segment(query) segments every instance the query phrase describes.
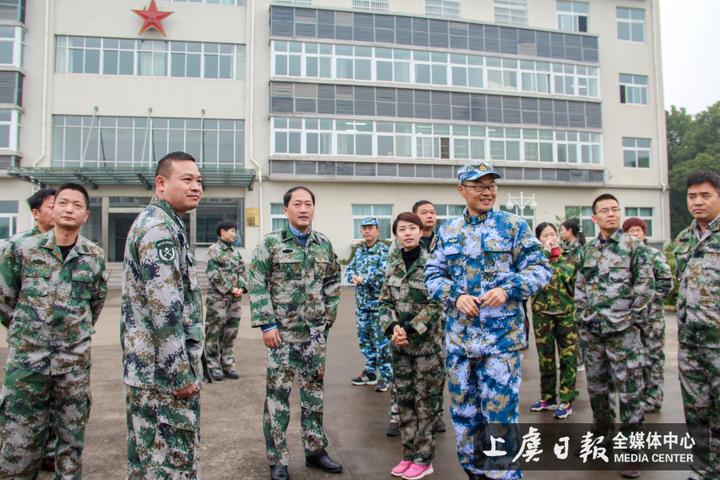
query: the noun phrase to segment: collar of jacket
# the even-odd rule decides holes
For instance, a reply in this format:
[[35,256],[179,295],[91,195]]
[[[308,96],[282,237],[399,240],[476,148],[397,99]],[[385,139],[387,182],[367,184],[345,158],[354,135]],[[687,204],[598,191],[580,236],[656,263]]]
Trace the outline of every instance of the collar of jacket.
[[693,219],[691,226],[692,231],[698,239],[702,239],[706,235],[708,235],[708,232],[720,232],[720,215],[719,215],[709,223],[705,232],[701,232],[698,221]]
[[160,199],[154,195],[150,203],[158,207],[168,214],[178,225],[184,232],[184,225],[183,221],[181,217],[178,213],[166,200]]
[[[294,233],[290,230],[289,223],[283,229],[282,234],[282,238],[283,242],[292,241],[299,244],[297,238]],[[312,241],[319,244],[321,243],[315,231],[311,229],[307,240],[306,245]]]
[[218,238],[217,242],[221,249],[226,250],[233,250],[233,246],[234,245],[225,243],[223,240],[219,239]]
[[[54,254],[57,253],[55,256],[62,261],[62,257],[54,235],[54,229],[52,229],[44,234],[40,234],[39,247],[47,249]],[[78,234],[75,245],[66,258],[65,261],[70,260],[76,256],[81,255],[87,255],[91,254],[88,245],[82,236]],[[56,253],[56,247],[58,248]]]
[[466,223],[473,225],[479,224],[485,220],[492,217],[495,211],[491,210],[480,215],[476,216],[470,215],[467,206],[463,212],[463,216]]
[[380,248],[381,241],[378,239],[373,245],[372,247],[368,247],[364,240],[360,245],[360,249],[361,248],[368,251],[369,252],[376,253],[381,247]]
[[602,233],[599,233],[595,241],[596,246],[602,245],[609,242],[620,243],[621,238],[624,232],[619,228],[609,236],[606,240],[602,238]]
[[[388,259],[388,270],[398,268],[404,271],[406,270],[404,261],[402,255],[403,249],[400,245],[398,248],[392,250]],[[423,248],[420,248],[420,254],[418,258],[410,267],[406,272],[406,276],[413,272],[417,269],[419,264],[423,264],[427,262],[428,254]]]

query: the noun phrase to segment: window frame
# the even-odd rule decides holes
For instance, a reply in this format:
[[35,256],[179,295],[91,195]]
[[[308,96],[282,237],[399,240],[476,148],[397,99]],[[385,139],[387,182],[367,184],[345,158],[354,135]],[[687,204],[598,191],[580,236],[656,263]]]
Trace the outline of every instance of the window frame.
[[[652,157],[652,138],[634,137],[622,137],[622,148],[623,168],[643,169],[649,169],[653,166]],[[641,166],[641,153],[647,153],[647,166]],[[633,161],[634,165],[629,165],[626,156],[627,153],[633,153],[634,155]],[[644,143],[647,142],[647,146],[640,146],[640,140]],[[630,143],[631,140],[634,145],[626,145],[626,143]]]
[[[635,217],[642,219],[646,223],[647,227],[646,238],[654,237],[654,207],[624,207],[624,218],[628,218]],[[645,210],[644,214],[641,213]],[[647,211],[647,210],[649,210],[649,215]]]
[[[645,43],[647,34],[646,29],[646,14],[645,9],[632,7],[616,6],[616,36],[619,41],[625,41],[635,43]],[[633,25],[641,25],[642,27],[641,31],[642,39],[639,40],[634,38],[633,29]],[[626,25],[628,29],[629,38],[622,38],[621,25]],[[632,18],[633,13],[642,12],[642,19],[638,19]],[[629,18],[621,17],[621,11],[627,11],[629,15]]]
[[[391,226],[394,216],[394,204],[367,204],[351,203],[351,216],[352,238],[353,241],[361,241],[362,237],[360,233],[360,223],[362,219],[369,217],[373,217],[377,219],[380,224],[380,233],[379,240],[389,240],[393,238]],[[361,213],[355,214],[355,207],[370,207],[370,214]],[[383,213],[378,213],[375,211],[377,207],[389,207],[391,213],[387,214]],[[383,234],[383,229],[387,229],[388,236],[384,237]],[[356,234],[356,226],[357,228],[357,237]]]

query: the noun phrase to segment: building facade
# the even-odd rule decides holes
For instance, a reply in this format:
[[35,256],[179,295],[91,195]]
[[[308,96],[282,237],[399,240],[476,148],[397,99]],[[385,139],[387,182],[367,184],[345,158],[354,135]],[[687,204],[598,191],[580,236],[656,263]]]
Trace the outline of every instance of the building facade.
[[52,185],[71,180],[86,183],[93,198],[86,235],[103,246],[110,262],[121,260],[128,226],[150,197],[155,162],[168,151],[185,150],[198,157],[207,190],[199,208],[187,216],[189,234],[201,257],[206,246],[215,240],[214,224],[223,217],[237,219],[242,247],[252,250],[262,235],[284,224],[282,193],[294,184],[308,185],[318,197],[314,227],[331,237],[341,258],[347,258],[352,243],[360,240],[359,219],[372,215],[380,220],[384,237],[389,237],[391,219],[421,198],[435,202],[441,221],[459,214],[463,205],[455,187],[457,169],[469,160],[490,159],[503,174],[497,206],[525,217],[532,224],[579,216],[586,234],[595,235],[589,205],[600,192],[611,191],[619,197],[626,216],[640,216],[649,222],[652,243],[670,240],[658,0],[296,0],[292,1],[198,0],[157,1],[157,10],[173,13],[160,21],[165,33],[153,29],[138,34],[145,20],[131,10],[152,8],[148,0],[61,0],[32,2],[1,0],[0,13],[0,169],[0,239],[30,226],[31,219],[23,199],[38,185]]

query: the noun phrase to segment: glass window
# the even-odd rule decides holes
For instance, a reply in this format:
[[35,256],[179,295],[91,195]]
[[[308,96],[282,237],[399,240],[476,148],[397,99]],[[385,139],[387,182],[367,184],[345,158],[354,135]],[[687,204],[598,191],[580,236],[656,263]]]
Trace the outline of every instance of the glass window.
[[243,211],[244,198],[203,198],[203,200],[197,208],[197,225],[196,229],[197,237],[197,243],[200,245],[208,245],[217,241],[216,228],[217,224],[222,220],[231,220],[236,223],[238,235],[235,246],[245,246],[244,224]]
[[360,225],[363,218],[370,217],[375,217],[378,221],[380,225],[380,239],[390,239],[392,235],[391,227],[393,219],[393,205],[389,204],[352,204],[352,214],[353,236],[353,240],[362,240]]
[[426,15],[433,16],[438,16],[454,18],[460,17],[460,0],[425,0],[425,9]]
[[585,235],[588,240],[592,239],[596,234],[595,224],[592,220],[592,216],[593,214],[591,206],[565,206],[565,219],[576,219],[580,225],[580,231]]
[[272,231],[284,229],[289,223],[287,218],[284,213],[284,205],[281,203],[271,203],[271,210],[270,214],[271,222],[271,227]]
[[557,0],[557,9],[558,29],[563,31],[572,32],[588,32],[588,23],[589,3],[585,1],[571,0]]
[[528,25],[527,0],[494,0],[494,6],[495,22],[500,23],[516,25]]
[[623,137],[623,156],[624,166],[631,168],[650,168],[650,139],[627,137]]
[[643,75],[624,74],[620,74],[620,102],[624,104],[629,104],[648,105],[648,77]]
[[616,13],[617,17],[617,33],[618,39],[628,41],[644,43],[645,39],[645,10],[637,8],[617,7]]

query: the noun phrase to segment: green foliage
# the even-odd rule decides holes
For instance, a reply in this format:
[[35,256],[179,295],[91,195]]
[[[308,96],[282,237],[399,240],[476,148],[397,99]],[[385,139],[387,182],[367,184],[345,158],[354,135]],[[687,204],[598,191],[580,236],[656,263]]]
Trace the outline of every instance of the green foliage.
[[665,306],[675,306],[677,301],[678,284],[678,280],[676,276],[676,259],[674,253],[676,245],[674,242],[669,242],[664,248],[664,252],[663,252],[666,257],[672,273],[673,277],[673,288],[671,292],[665,297],[664,302]]
[[718,102],[693,117],[683,108],[678,109],[674,106],[666,114],[668,155],[670,191],[670,209],[672,234],[673,238],[693,220],[687,210],[685,178],[694,170],[705,169],[720,172],[720,102]]

